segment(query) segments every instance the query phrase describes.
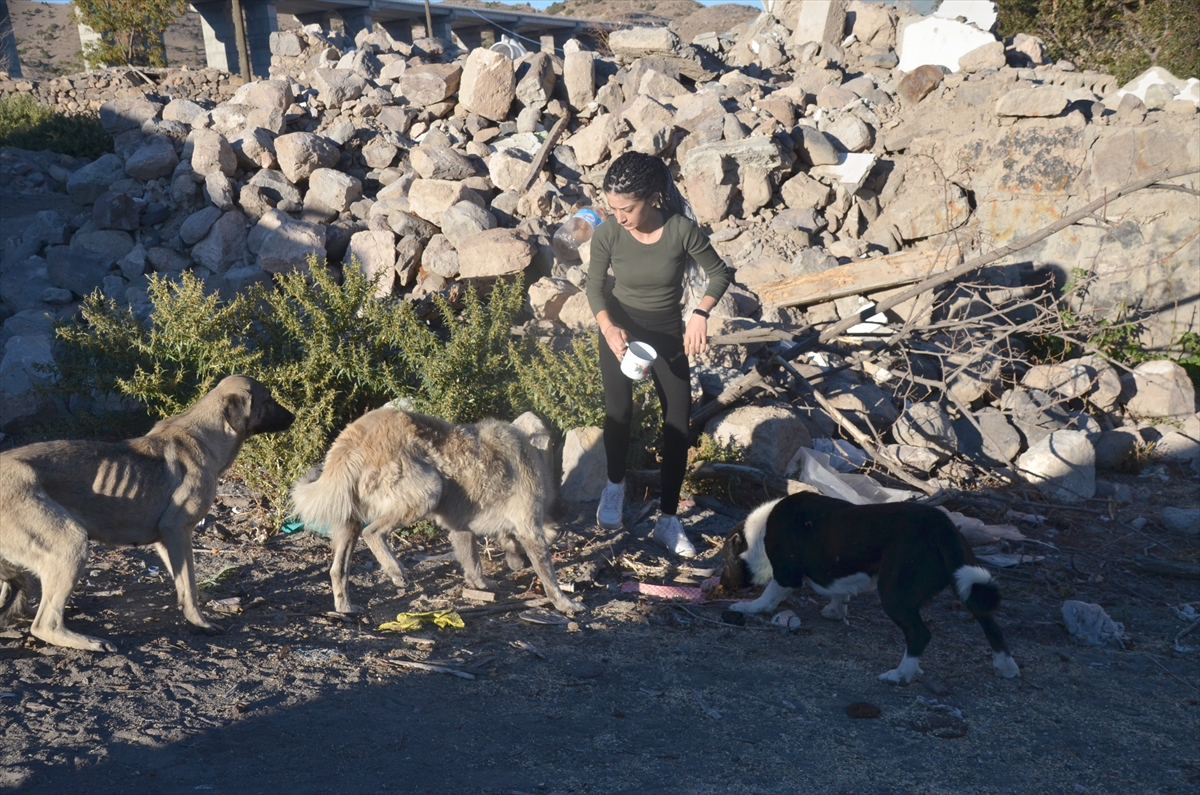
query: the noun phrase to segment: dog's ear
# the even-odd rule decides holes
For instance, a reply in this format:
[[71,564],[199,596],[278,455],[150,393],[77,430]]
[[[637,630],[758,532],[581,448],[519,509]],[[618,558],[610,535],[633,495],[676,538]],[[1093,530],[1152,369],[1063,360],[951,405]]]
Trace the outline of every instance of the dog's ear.
[[224,396],[223,411],[223,417],[228,427],[236,435],[243,438],[246,434],[253,402],[251,393],[247,390],[235,390]]

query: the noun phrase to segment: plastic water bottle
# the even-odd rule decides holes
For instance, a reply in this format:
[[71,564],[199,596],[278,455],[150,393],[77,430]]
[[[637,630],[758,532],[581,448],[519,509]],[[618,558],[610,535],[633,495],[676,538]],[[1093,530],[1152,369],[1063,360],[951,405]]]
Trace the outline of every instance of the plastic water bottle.
[[578,262],[581,258],[579,252],[581,246],[591,240],[595,230],[604,220],[598,212],[591,208],[586,207],[580,209],[563,223],[555,233],[551,242],[551,246],[558,259],[569,262]]

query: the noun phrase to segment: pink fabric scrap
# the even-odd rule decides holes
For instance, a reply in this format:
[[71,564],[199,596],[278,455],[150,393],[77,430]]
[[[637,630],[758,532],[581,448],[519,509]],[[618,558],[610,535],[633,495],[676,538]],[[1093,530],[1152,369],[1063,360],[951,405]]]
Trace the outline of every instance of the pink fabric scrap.
[[659,585],[634,581],[627,581],[622,584],[620,589],[622,593],[636,593],[670,599],[681,599],[695,603],[702,603],[707,601],[707,592],[713,589],[719,582],[719,578],[713,577],[703,581],[699,587]]

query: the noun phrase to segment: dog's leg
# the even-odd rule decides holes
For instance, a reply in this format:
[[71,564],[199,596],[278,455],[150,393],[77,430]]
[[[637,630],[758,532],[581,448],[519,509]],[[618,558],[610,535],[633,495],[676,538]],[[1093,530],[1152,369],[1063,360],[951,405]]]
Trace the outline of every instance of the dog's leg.
[[749,602],[736,603],[730,606],[731,611],[751,614],[769,611],[773,609],[795,589],[782,586],[773,578],[768,584],[759,598]]
[[989,615],[975,615],[976,619],[982,628],[993,652],[993,665],[997,673],[1004,678],[1013,678],[1020,675],[1020,670],[1010,653],[999,626],[993,617]]
[[357,519],[353,518],[341,525],[331,529],[331,542],[333,558],[330,570],[331,583],[335,604],[335,611],[344,614],[361,612],[361,609],[356,607],[351,603],[348,592],[348,572],[351,559],[361,528]]
[[888,671],[880,675],[880,681],[906,686],[923,673],[918,660],[931,639],[931,634],[921,617],[919,611],[920,603],[897,603],[891,598],[884,598],[885,613],[900,627],[905,637],[906,645],[905,654],[897,668]]
[[567,597],[558,583],[540,525],[532,524],[517,529],[513,536],[523,549],[540,581],[547,596],[558,610],[568,615],[587,611],[586,606]]
[[389,544],[388,537],[391,531],[398,525],[388,518],[381,518],[372,523],[362,530],[362,537],[381,567],[383,573],[389,577],[394,585],[402,588],[407,587],[408,582],[403,566],[396,557]]
[[506,564],[511,571],[515,572],[520,571],[525,568],[527,562],[516,539],[511,535],[507,535],[500,536],[500,545],[504,551]]
[[465,584],[470,588],[480,590],[491,590],[496,587],[496,583],[484,577],[476,540],[474,533],[468,530],[450,530],[449,539],[456,558],[460,564],[463,570]]
[[108,640],[84,635],[65,628],[63,615],[66,603],[74,586],[85,568],[88,552],[88,540],[86,530],[69,519],[65,521],[59,515],[46,518],[57,524],[53,548],[42,550],[38,561],[20,561],[39,576],[41,587],[41,599],[31,627],[31,634],[45,642],[59,646],[89,651],[116,652],[116,646]]
[[154,547],[171,575],[175,585],[178,605],[188,622],[209,636],[224,633],[223,628],[206,620],[200,611],[198,605],[198,592],[195,579],[194,555],[191,543],[191,534],[190,529],[186,531],[163,531],[163,541],[155,543]]
[[847,605],[850,598],[848,594],[834,594],[830,596],[830,602],[821,612],[822,616],[828,619],[837,621],[841,621],[845,619],[847,615]]

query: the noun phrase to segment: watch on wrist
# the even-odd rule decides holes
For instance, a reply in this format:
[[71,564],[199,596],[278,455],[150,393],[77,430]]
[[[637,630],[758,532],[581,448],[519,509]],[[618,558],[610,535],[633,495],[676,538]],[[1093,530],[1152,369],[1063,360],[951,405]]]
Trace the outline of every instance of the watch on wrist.
[[692,314],[697,315],[706,319],[710,318],[710,314],[708,311],[697,308],[698,309],[694,309]]

